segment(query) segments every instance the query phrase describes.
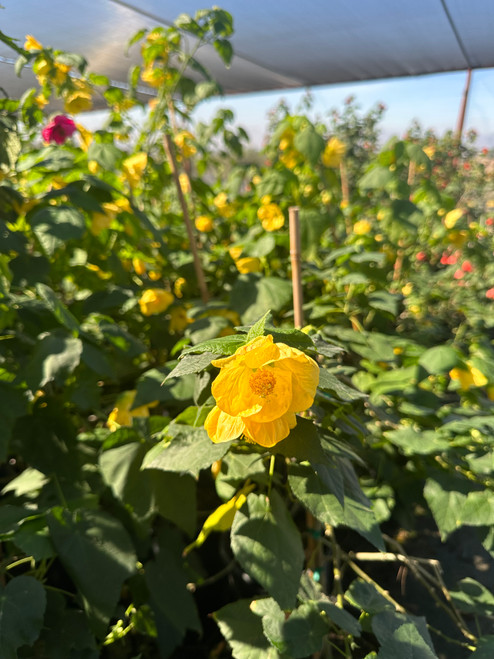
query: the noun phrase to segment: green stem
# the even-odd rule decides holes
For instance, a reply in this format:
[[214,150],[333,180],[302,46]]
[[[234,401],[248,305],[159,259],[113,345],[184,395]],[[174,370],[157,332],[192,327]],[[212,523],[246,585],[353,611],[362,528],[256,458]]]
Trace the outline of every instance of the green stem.
[[270,498],[272,483],[274,473],[275,459],[275,454],[271,454],[270,458],[270,462],[268,476],[269,476],[268,483],[268,487],[267,496],[268,500]]

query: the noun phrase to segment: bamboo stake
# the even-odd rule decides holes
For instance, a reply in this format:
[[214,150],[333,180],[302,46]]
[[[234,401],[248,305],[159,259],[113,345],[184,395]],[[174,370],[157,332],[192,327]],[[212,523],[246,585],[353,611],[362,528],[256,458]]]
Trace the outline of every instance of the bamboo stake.
[[456,139],[459,145],[461,143],[466,111],[470,90],[472,74],[472,70],[470,67],[467,71],[467,75],[461,103],[459,113],[456,130]]
[[301,277],[300,252],[300,236],[299,213],[299,208],[295,206],[289,207],[289,225],[290,255],[292,274],[293,299],[294,319],[294,327],[299,328],[304,326],[303,309],[303,297]]
[[169,134],[164,134],[164,146],[166,155],[170,165],[175,184],[180,205],[181,206],[193,259],[195,272],[203,303],[208,302],[209,296],[202,266],[200,260],[191,221],[186,203],[180,183],[178,169],[172,140]]

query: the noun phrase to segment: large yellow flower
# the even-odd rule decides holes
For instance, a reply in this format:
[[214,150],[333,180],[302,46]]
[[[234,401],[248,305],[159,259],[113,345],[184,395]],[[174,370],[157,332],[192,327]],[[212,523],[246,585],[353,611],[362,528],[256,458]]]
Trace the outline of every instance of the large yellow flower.
[[327,167],[339,167],[341,161],[346,151],[346,147],[345,144],[335,137],[332,137],[327,143],[324,151],[322,155],[322,160],[323,164]]
[[285,219],[283,213],[278,205],[274,203],[269,203],[261,205],[257,212],[257,217],[261,222],[264,229],[269,232],[280,229],[284,225]]
[[184,158],[188,158],[194,155],[198,151],[193,142],[195,138],[189,131],[184,130],[177,133],[174,138],[174,141]]
[[115,403],[115,406],[108,417],[106,425],[112,432],[116,430],[121,426],[132,426],[132,419],[135,417],[149,417],[149,407],[156,405],[156,402],[131,409],[136,395],[136,390],[124,391],[117,399]]
[[139,304],[142,315],[148,316],[161,313],[167,309],[171,305],[174,300],[173,294],[164,289],[154,288],[145,290],[139,300]]
[[212,386],[212,392],[217,404],[207,416],[204,427],[212,441],[217,443],[231,440],[243,435],[249,440],[265,447],[271,447],[287,437],[290,431],[296,424],[296,413],[306,410],[312,405],[319,380],[319,368],[316,362],[299,350],[280,343],[274,343],[272,335],[257,338],[236,350],[235,355],[212,361],[213,365],[221,369]]
[[454,368],[450,370],[449,375],[451,379],[459,382],[461,390],[467,391],[473,387],[481,387],[487,384],[488,380],[484,374],[477,368],[473,366],[471,362],[466,362],[467,368],[468,369]]
[[146,152],[139,152],[125,159],[122,164],[122,168],[124,175],[132,189],[139,184],[148,161]]
[[262,266],[260,259],[257,257],[245,257],[238,259],[235,263],[238,271],[242,274],[254,273],[261,272]]

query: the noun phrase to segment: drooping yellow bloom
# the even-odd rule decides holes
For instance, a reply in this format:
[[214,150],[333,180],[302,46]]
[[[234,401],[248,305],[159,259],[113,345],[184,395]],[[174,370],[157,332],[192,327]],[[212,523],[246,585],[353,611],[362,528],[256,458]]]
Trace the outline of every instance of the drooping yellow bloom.
[[212,386],[212,394],[217,402],[205,420],[205,428],[213,442],[217,443],[231,440],[243,435],[249,440],[265,447],[273,446],[285,438],[296,424],[296,413],[304,411],[312,405],[319,380],[319,367],[315,361],[299,350],[280,343],[274,343],[272,335],[259,337],[238,349],[233,356],[212,361],[213,365],[221,369]]
[[183,290],[186,284],[187,283],[185,278],[183,277],[178,277],[174,284],[173,290],[176,297],[181,298],[183,297]]
[[260,220],[264,229],[269,232],[280,229],[284,225],[285,219],[283,213],[278,205],[274,203],[267,203],[269,204],[264,204],[258,209],[257,214],[258,219]]
[[90,111],[93,105],[92,94],[92,90],[89,84],[83,80],[74,80],[73,82],[75,88],[65,96],[65,100],[64,107],[66,112],[73,114]]
[[245,257],[237,260],[235,264],[238,270],[242,274],[244,274],[260,272],[262,269],[261,260],[257,257]]
[[472,365],[471,362],[466,362],[467,369],[457,368],[450,369],[449,375],[451,379],[459,382],[462,390],[466,391],[473,387],[481,387],[487,384],[488,380],[484,374],[477,368]]
[[322,155],[322,160],[323,164],[327,167],[339,167],[341,161],[346,151],[346,145],[336,137],[332,137],[327,143]]
[[26,39],[25,43],[24,44],[24,49],[29,52],[37,50],[42,50],[43,47],[40,42],[35,39],[32,35],[26,35],[25,39]]
[[444,224],[446,228],[451,229],[455,226],[457,222],[464,214],[464,209],[457,208],[451,211],[450,211],[445,215],[444,220]]
[[187,316],[187,310],[182,306],[174,306],[170,311],[169,332],[182,332],[193,320]]
[[195,225],[198,231],[203,232],[211,232],[214,228],[214,224],[212,218],[202,215],[195,218]]
[[142,276],[146,273],[147,269],[146,263],[141,259],[137,257],[136,257],[132,259],[132,264],[135,272],[138,276]]
[[140,181],[147,164],[147,154],[143,152],[138,153],[133,155],[124,160],[122,164],[122,168],[124,175],[128,182],[131,188],[136,187]]
[[243,251],[243,247],[241,246],[234,246],[229,249],[229,254],[234,261],[235,261],[240,258],[241,255]]
[[183,194],[188,194],[192,191],[191,190],[190,180],[188,176],[185,172],[183,172],[179,174],[179,179],[180,187],[182,191]]
[[202,545],[210,533],[214,531],[225,531],[231,528],[237,510],[241,508],[245,502],[248,494],[255,488],[255,484],[246,484],[238,493],[227,502],[221,505],[212,513],[208,517],[204,523],[202,528],[197,538],[183,550],[184,557],[194,548]]
[[356,222],[353,228],[353,231],[355,235],[365,235],[369,233],[372,227],[371,223],[367,220],[363,219]]
[[225,192],[221,192],[214,198],[213,202],[217,209],[218,213],[221,217],[227,218],[231,217],[234,213],[234,209],[232,205],[228,203],[228,197]]
[[148,316],[161,313],[167,309],[172,303],[174,299],[173,294],[164,289],[154,288],[145,290],[139,301],[140,310],[143,315]]
[[190,143],[195,139],[193,135],[188,131],[183,130],[176,134],[174,138],[174,141],[177,147],[180,151],[183,157],[188,158],[195,154],[197,150],[194,144]]
[[149,408],[157,403],[145,405],[134,409],[132,407],[136,394],[136,390],[124,391],[116,400],[115,406],[109,415],[106,425],[112,432],[116,430],[121,426],[132,426],[132,419],[135,417],[149,417]]

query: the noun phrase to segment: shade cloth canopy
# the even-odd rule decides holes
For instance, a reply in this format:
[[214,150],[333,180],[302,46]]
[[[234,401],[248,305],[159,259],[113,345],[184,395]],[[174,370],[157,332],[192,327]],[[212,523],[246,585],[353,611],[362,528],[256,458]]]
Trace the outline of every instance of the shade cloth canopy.
[[[198,58],[228,94],[309,86],[479,68],[494,67],[494,0],[304,0],[260,1],[218,0],[220,7],[233,14],[235,31],[232,41],[235,53],[231,67],[226,69],[213,49],[207,45],[199,51]],[[126,82],[128,68],[139,60],[139,48],[135,45],[128,56],[124,54],[128,40],[141,28],[168,25],[181,13],[193,14],[199,9],[207,7],[207,3],[195,0],[37,0],[2,0],[0,12],[0,30],[23,45],[25,34],[32,34],[44,45],[83,54],[88,60],[91,71],[109,76],[112,81]],[[24,70],[21,79],[16,77],[13,65],[17,55],[4,44],[0,44],[0,86],[13,98],[35,83],[30,70]]]

